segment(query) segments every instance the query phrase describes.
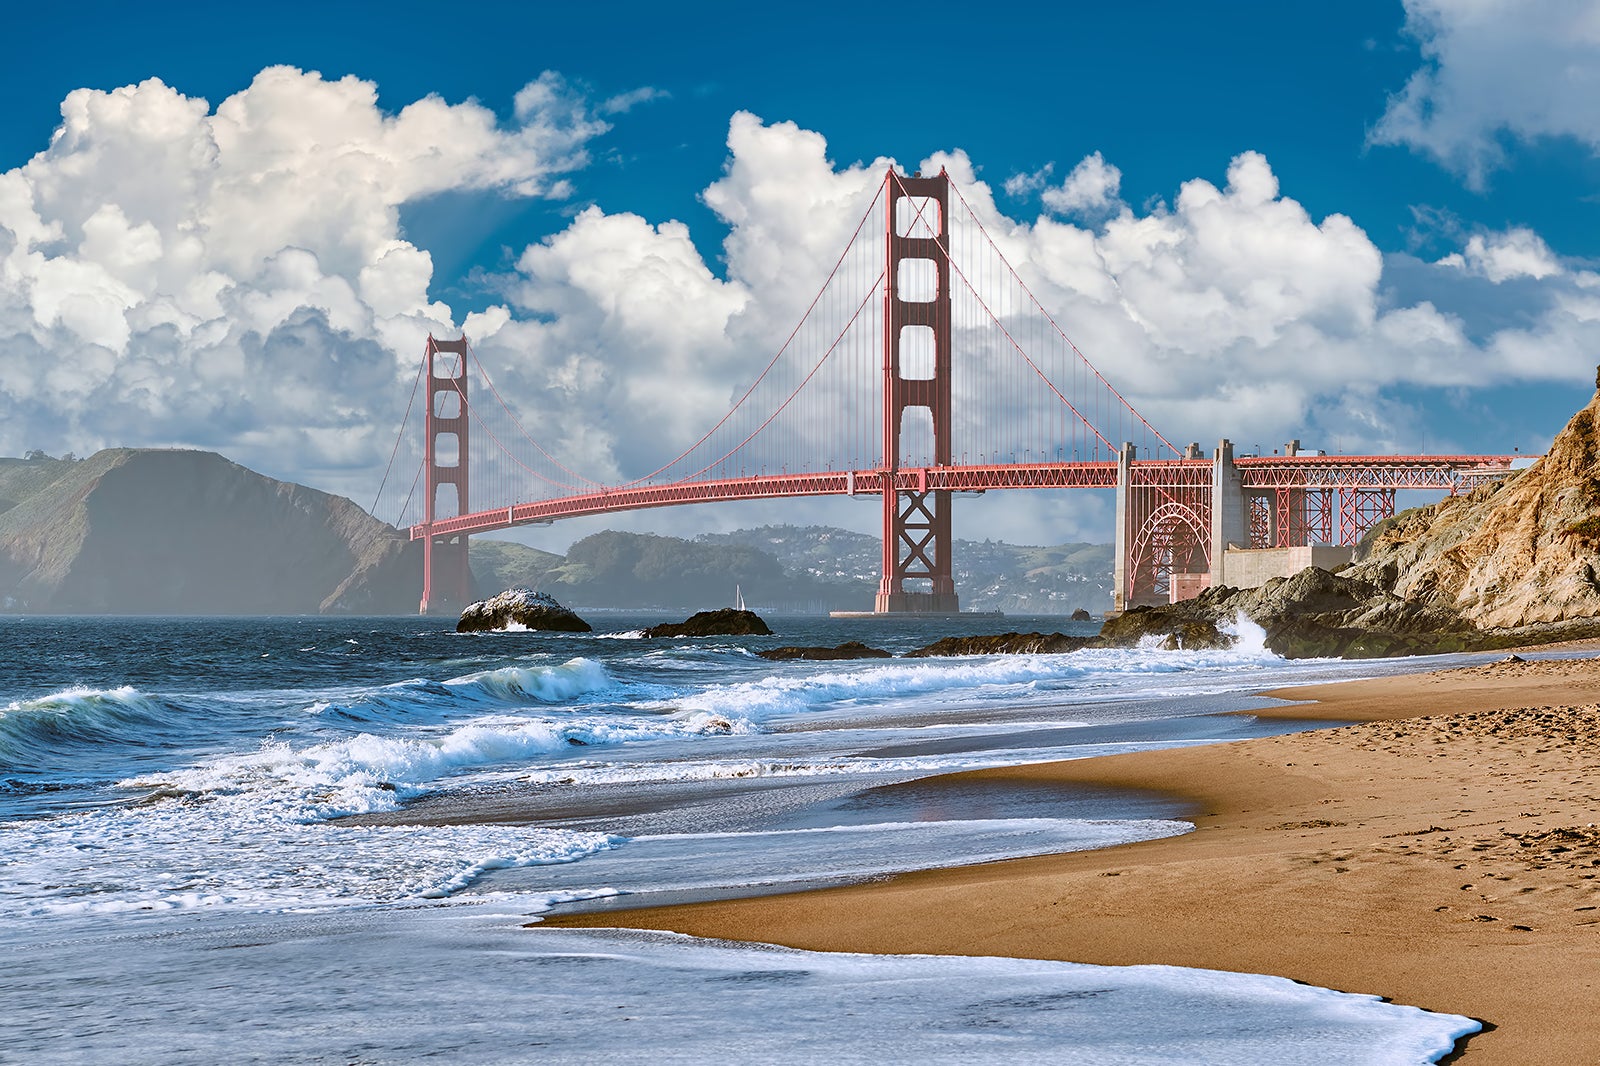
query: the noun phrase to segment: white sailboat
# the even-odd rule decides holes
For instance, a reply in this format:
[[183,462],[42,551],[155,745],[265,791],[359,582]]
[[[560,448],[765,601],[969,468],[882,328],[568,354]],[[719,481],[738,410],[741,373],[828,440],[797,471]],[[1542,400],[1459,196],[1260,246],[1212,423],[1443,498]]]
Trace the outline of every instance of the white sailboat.
[[735,609],[741,611],[747,610],[740,586],[736,582],[735,603]]

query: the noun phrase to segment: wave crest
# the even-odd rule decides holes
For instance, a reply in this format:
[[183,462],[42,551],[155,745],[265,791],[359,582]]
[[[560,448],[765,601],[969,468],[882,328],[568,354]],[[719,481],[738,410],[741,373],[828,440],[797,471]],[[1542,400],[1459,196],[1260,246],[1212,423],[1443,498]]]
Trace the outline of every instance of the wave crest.
[[37,699],[14,701],[0,710],[0,757],[23,765],[73,747],[113,744],[145,744],[155,741],[164,730],[179,723],[182,708],[130,686],[107,689],[74,686]]

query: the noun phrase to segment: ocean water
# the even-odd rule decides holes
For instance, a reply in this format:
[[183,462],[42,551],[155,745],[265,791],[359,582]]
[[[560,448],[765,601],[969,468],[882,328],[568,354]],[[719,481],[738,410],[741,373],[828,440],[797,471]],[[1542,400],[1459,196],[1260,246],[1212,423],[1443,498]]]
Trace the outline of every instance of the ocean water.
[[1407,663],[1284,663],[1245,627],[1239,647],[1225,652],[1134,650],[1027,656],[770,664],[753,653],[763,647],[862,640],[899,652],[954,633],[1074,626],[1059,619],[846,620],[771,618],[776,637],[644,640],[638,632],[661,615],[594,614],[595,634],[456,634],[444,619],[0,619],[0,1062],[794,1061],[898,1059],[1082,1062],[1430,1062],[1477,1023],[1270,978],[1158,967],[1107,968],[1025,960],[823,955],[646,933],[521,928],[544,912],[770,892],[929,867],[1102,846],[1187,832],[1183,808],[1160,796],[927,783],[948,771],[1257,736],[1297,726],[1228,712],[1262,705],[1259,688],[1414,668]]

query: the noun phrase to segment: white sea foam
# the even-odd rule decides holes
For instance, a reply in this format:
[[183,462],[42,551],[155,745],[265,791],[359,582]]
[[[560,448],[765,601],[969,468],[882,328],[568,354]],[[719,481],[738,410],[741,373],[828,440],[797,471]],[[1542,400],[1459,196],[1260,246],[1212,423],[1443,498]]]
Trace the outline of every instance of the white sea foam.
[[[760,759],[735,759],[716,761],[629,762],[579,763],[516,772],[515,780],[531,784],[615,785],[776,778],[807,778],[849,776],[868,778],[873,776],[930,774],[1013,764],[1016,758],[1000,753],[893,758],[853,757],[782,760]],[[1133,745],[1118,745],[1116,751],[1128,750]]]
[[442,683],[454,693],[474,698],[513,703],[530,699],[540,703],[564,703],[584,695],[615,689],[616,684],[601,664],[578,656],[557,667],[509,666],[450,679]]
[[1033,699],[1043,694],[1056,701],[1067,694],[1092,697],[1097,690],[1127,694],[1136,678],[1140,696],[1160,692],[1151,682],[1158,677],[1214,678],[1217,687],[1238,687],[1237,672],[1281,665],[1284,661],[1259,643],[1243,641],[1236,648],[1195,651],[1167,651],[1156,648],[1116,649],[1087,649],[1065,654],[980,656],[881,661],[845,669],[797,670],[770,673],[758,679],[709,686],[674,697],[636,702],[642,709],[700,711],[763,722],[774,717],[853,702],[889,702],[935,693],[945,705],[966,698]]
[[138,716],[156,716],[161,709],[158,701],[134,687],[96,688],[85,686],[72,686],[35,699],[12,701],[0,710],[0,722],[10,719],[51,719],[70,722],[75,719],[86,722],[107,721]]
[[[1195,828],[1188,822],[1160,819],[988,818],[984,819],[904,821],[762,831],[667,833],[630,837],[626,844],[570,869],[537,871],[539,887],[576,888],[602,883],[628,895],[839,882],[933,867],[973,864],[1027,856],[1086,850],[1185,834]],[[513,874],[486,878],[485,887],[529,886],[529,879]]]
[[288,822],[277,811],[224,803],[197,820],[193,807],[172,802],[140,808],[99,810],[60,816],[49,821],[0,823],[8,844],[0,863],[0,879],[18,917],[223,907],[271,910],[384,903],[411,898],[443,898],[464,890],[489,871],[572,862],[615,845],[617,839],[602,833],[506,826],[428,827],[352,827]]
[[440,779],[465,769],[528,761],[584,747],[728,732],[737,728],[727,719],[712,715],[689,715],[681,719],[610,715],[570,715],[559,718],[494,716],[478,719],[449,729],[385,736],[366,733],[303,747],[270,739],[254,752],[218,757],[196,767],[135,777],[119,782],[120,787],[197,800],[242,797],[262,806],[271,805],[295,821],[312,821],[392,809]]
[[[222,1061],[434,1061],[577,1063],[1005,1063],[1077,1066],[1258,1066],[1409,1066],[1434,1061],[1479,1022],[1271,977],[1158,966],[1110,967],[1025,959],[816,953],[628,930],[522,929],[519,909],[489,906],[237,918],[200,914],[144,917],[112,943],[102,923],[8,945],[8,1052],[39,1066],[91,1062],[186,1066]],[[61,1002],[71,1001],[73,1040],[61,1039]],[[343,1025],[328,1025],[329,1003],[338,1003]],[[250,1019],[250,1025],[218,1026],[218,1018]],[[93,987],[116,989],[116,995],[85,995]]]
[[512,665],[471,673],[441,681],[417,678],[374,687],[361,687],[325,692],[301,710],[303,714],[364,724],[393,724],[405,727],[452,721],[466,714],[481,714],[487,711],[585,704],[624,691],[601,664],[579,657],[557,665]]
[[1233,649],[1239,655],[1252,657],[1273,655],[1266,645],[1266,633],[1264,629],[1241,611],[1229,622],[1225,622],[1218,626],[1220,631],[1233,636],[1236,642]]

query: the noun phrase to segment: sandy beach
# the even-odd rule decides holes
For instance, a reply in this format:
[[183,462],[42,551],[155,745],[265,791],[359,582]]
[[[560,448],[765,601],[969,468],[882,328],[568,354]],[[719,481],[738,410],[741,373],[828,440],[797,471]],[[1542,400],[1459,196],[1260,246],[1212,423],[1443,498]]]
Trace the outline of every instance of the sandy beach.
[[1164,964],[1270,974],[1480,1019],[1486,1030],[1463,1043],[1450,1061],[1477,1063],[1600,1063],[1600,692],[1600,659],[1491,662],[1455,670],[1271,692],[1280,699],[1312,702],[1268,713],[1357,724],[1271,738],[976,772],[989,779],[1158,790],[1192,802],[1194,833],[1121,847],[904,875],[880,882],[796,894],[546,919],[550,925],[631,926],[832,951],[998,955],[1109,964]]

